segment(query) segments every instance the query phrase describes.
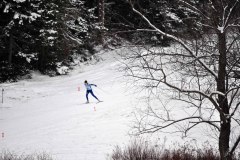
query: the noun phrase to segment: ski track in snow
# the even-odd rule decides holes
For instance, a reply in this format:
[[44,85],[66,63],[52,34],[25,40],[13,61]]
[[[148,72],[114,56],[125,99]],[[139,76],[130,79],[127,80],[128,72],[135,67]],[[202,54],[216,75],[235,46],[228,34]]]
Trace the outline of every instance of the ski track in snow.
[[[122,74],[116,70],[119,63],[114,57],[114,53],[110,52],[100,55],[104,60],[92,65],[83,66],[72,71],[69,75],[50,78],[39,74],[34,74],[33,79],[25,80],[10,84],[6,83],[2,85],[5,90],[4,95],[4,103],[0,105],[0,133],[4,133],[4,137],[0,137],[0,152],[6,149],[20,154],[24,153],[29,154],[33,153],[46,152],[53,156],[57,160],[102,160],[107,159],[116,145],[127,145],[130,139],[129,132],[133,118],[132,114],[136,106],[140,104],[138,94],[134,94],[128,91],[133,89],[127,87]],[[98,98],[104,102],[96,104],[96,100],[89,95],[91,104],[83,104],[86,102],[85,93],[85,88],[83,84],[84,80],[88,80],[91,83],[97,84],[98,87],[93,87],[93,91]],[[170,141],[175,142],[175,137],[171,136]],[[165,139],[163,134],[160,134],[161,139]],[[80,91],[77,90],[80,86]]]

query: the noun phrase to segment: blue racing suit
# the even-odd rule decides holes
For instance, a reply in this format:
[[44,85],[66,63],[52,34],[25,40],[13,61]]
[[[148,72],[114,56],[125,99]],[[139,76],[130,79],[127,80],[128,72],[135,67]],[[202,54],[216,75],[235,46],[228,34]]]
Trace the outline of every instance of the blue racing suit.
[[87,102],[89,102],[88,95],[89,93],[95,98],[99,101],[99,100],[94,94],[92,90],[92,87],[90,86],[95,86],[96,88],[96,85],[95,84],[91,84],[85,83],[86,91],[86,96]]

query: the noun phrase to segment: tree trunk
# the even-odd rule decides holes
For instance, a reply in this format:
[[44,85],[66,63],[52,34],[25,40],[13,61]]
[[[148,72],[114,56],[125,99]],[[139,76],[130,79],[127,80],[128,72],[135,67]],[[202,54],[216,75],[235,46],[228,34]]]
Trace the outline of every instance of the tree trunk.
[[[231,123],[230,119],[225,116],[229,114],[228,100],[227,97],[220,95],[218,97],[218,103],[219,105],[222,110],[223,114],[220,114],[221,125],[219,139],[219,148],[221,159],[222,160],[231,160],[231,157],[228,157],[229,148],[229,144],[231,128]],[[226,80],[225,82],[226,74],[227,57],[226,48],[226,37],[225,33],[218,33],[219,51],[220,56],[219,57],[219,66],[217,82],[217,91],[224,93],[226,93]]]
[[45,46],[42,46],[41,51],[39,55],[38,64],[38,69],[41,73],[42,72],[44,71],[44,67],[45,55]]
[[104,39],[103,27],[104,29],[105,21],[105,13],[104,4],[104,0],[99,0],[99,18],[98,16],[101,29],[100,32],[100,38],[99,36],[100,42],[102,45],[104,42],[103,37]]
[[10,32],[9,45],[9,49],[8,62],[11,66],[12,63],[13,49],[13,36]]
[[104,27],[104,18],[105,14],[104,9],[104,0],[99,0],[99,21],[102,27]]

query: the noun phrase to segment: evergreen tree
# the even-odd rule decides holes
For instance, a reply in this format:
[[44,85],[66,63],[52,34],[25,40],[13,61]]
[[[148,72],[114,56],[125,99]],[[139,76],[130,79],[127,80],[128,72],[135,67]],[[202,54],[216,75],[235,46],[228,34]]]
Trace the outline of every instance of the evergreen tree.
[[65,32],[65,36],[70,40],[73,42],[73,46],[76,50],[76,52],[80,54],[87,55],[87,53],[94,54],[93,46],[97,44],[98,42],[98,38],[100,27],[99,22],[98,24],[97,9],[96,4],[92,3],[90,3],[91,1],[78,0],[70,2],[72,6],[70,9],[66,9],[67,15],[64,20],[66,25]]
[[32,35],[35,32],[33,26],[32,28],[32,24],[40,15],[37,13],[40,0],[31,1],[27,0],[4,0],[0,7],[0,34],[1,32],[0,41],[0,51],[1,49],[0,62],[0,81],[4,81],[8,79],[16,80],[17,76],[26,74],[28,71],[29,63],[34,56],[31,51],[31,47],[34,42]]
[[68,65],[71,58],[70,56],[74,53],[79,53],[86,57],[88,53],[94,54],[93,46],[96,41],[96,34],[99,29],[97,22],[97,17],[95,16],[96,10],[96,6],[90,7],[87,1],[49,0],[37,0],[33,1],[27,0],[11,0],[9,1],[5,0],[0,5],[0,44],[1,58],[0,63],[1,77],[0,81],[13,80],[17,80],[18,77],[27,74],[32,69],[40,70],[42,73],[54,75],[57,73],[57,68],[63,65]]
[[64,24],[63,19],[65,11],[65,5],[67,5],[68,4],[66,0],[42,0],[39,7],[39,11],[41,15],[41,19],[40,17],[35,23],[35,27],[39,30],[39,34],[36,40],[36,49],[38,53],[38,62],[36,67],[43,73],[51,74],[55,74],[58,63],[64,60],[64,58],[68,56],[68,52],[66,51],[67,45],[63,34]]

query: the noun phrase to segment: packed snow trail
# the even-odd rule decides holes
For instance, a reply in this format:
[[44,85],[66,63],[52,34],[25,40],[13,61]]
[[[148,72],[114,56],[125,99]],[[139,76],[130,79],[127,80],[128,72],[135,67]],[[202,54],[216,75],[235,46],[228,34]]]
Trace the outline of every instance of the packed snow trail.
[[[25,153],[46,152],[53,156],[55,160],[104,160],[111,153],[115,145],[118,145],[128,141],[129,137],[128,133],[130,124],[130,116],[133,109],[131,102],[133,95],[129,96],[124,82],[123,82],[121,73],[116,71],[118,63],[111,54],[113,53],[101,55],[104,60],[92,65],[83,66],[75,70],[69,75],[50,78],[36,73],[31,80],[22,80],[16,83],[1,85],[5,89],[4,96],[4,103],[0,105],[0,133],[4,133],[4,137],[0,137],[0,151],[7,149],[20,154]],[[94,93],[104,102],[95,104],[97,101],[89,94],[90,103],[86,104],[84,80],[88,80],[91,83],[97,84],[99,87],[93,87]]]

